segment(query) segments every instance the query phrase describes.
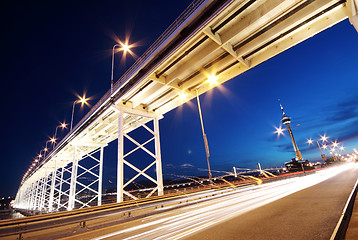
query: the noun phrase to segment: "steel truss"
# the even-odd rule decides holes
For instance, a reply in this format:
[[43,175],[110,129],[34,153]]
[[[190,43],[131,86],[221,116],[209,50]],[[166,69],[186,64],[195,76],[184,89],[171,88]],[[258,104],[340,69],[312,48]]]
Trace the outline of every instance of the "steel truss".
[[[53,157],[46,165],[41,167],[31,178],[22,185],[17,194],[17,198],[16,206],[20,208],[45,212],[68,210],[102,204],[102,188],[103,154],[104,148],[107,144],[99,142],[74,141],[71,145],[70,151],[63,155]],[[137,197],[125,190],[131,184],[141,176],[154,183],[154,189],[143,197],[149,197],[156,193],[163,196],[163,185],[161,159],[159,129],[159,119],[163,118],[161,115],[124,107],[120,107],[113,105],[113,109],[117,114],[113,115],[112,125],[118,129],[108,128],[109,130],[114,132],[114,139],[118,138],[118,158],[117,181],[117,202],[124,201],[124,195],[137,200]],[[142,143],[141,140],[129,133],[136,132],[138,128],[146,132],[149,138]],[[150,160],[139,166],[142,161],[130,159],[140,151],[147,156],[145,158]],[[125,181],[125,172],[130,171],[135,172],[133,176],[130,176],[129,180]],[[125,142],[130,142],[133,148],[129,149]],[[153,176],[152,169],[156,176]]]
[[[75,204],[80,208],[86,207],[90,207],[92,202],[97,201],[97,205],[102,205],[102,182],[103,160],[103,147],[102,147],[90,153],[79,154],[84,156],[83,158],[79,159],[76,158],[76,154],[81,152],[82,150],[80,146],[75,146],[74,160],[72,164],[71,173],[71,179],[68,200],[67,210],[71,210],[75,208]],[[85,159],[89,160],[92,162],[86,161],[87,165],[79,163]],[[99,153],[99,158],[94,157],[96,153]]]
[[[118,123],[118,156],[117,179],[117,202],[122,202],[124,199],[124,195],[126,195],[133,199],[138,199],[127,191],[125,189],[127,186],[140,176],[142,176],[151,181],[157,186],[145,197],[149,197],[158,191],[158,195],[163,195],[163,186],[162,171],[160,147],[159,128],[159,119],[163,116],[129,108],[113,106],[114,109],[119,112]],[[134,154],[140,149],[143,150],[145,153],[153,158],[151,163],[141,170],[125,159]],[[138,127],[143,127],[153,137],[141,144],[132,137],[127,134],[134,129],[137,131]],[[124,169],[126,166],[135,171],[136,175],[126,182],[124,176],[125,176]],[[126,152],[124,140],[127,139],[137,147]],[[145,172],[155,165],[156,171],[156,180]],[[145,146],[154,140],[155,148],[153,152]],[[153,129],[152,129],[146,125],[153,120]],[[125,122],[133,122],[130,124],[125,125]]]

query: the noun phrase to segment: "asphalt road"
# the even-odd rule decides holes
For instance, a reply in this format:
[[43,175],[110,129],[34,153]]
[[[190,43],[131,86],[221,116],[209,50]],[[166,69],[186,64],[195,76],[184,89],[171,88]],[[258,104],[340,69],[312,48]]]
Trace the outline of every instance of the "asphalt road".
[[246,187],[239,190],[213,197],[210,201],[202,201],[192,205],[127,222],[92,231],[88,231],[71,237],[68,239],[226,239],[329,239],[335,227],[358,176],[358,168],[350,165],[348,169],[330,169],[317,172],[308,176],[282,180],[257,186]]
[[187,239],[249,239],[253,240],[258,239],[263,239],[267,240],[274,239],[288,239],[292,240],[299,239],[330,239],[331,236],[341,215],[343,209],[358,177],[358,169],[355,167],[325,181],[321,183],[295,193],[268,204],[219,224],[187,237]]

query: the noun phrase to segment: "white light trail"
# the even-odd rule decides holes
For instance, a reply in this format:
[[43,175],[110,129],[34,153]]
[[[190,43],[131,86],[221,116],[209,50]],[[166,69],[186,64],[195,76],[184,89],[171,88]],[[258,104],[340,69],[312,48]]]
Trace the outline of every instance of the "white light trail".
[[112,233],[104,235],[94,239],[104,239],[108,238],[129,240],[132,239],[179,239],[198,231],[238,216],[244,213],[299,191],[317,184],[330,178],[354,166],[353,164],[345,164],[345,165],[315,172],[315,173],[306,176],[290,178],[277,181],[261,185],[247,187],[245,191],[238,189],[237,192],[230,192],[220,195],[221,197],[213,196],[211,201],[206,201],[190,206],[175,210],[164,215],[158,215],[145,218],[146,223],[137,226],[131,227]]

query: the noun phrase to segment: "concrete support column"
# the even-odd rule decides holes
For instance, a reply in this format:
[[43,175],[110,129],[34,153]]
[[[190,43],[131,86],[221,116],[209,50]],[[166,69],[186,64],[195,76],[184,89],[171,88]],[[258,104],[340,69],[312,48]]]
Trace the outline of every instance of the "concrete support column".
[[72,165],[71,180],[70,185],[69,200],[67,210],[71,210],[74,208],[75,204],[76,187],[77,175],[78,159],[77,161],[76,154],[77,148],[78,147],[74,146],[73,160]]
[[42,179],[42,186],[41,195],[40,210],[42,211],[44,209],[45,205],[46,194],[47,188],[47,183],[48,179],[47,172],[47,168],[45,168],[45,174],[43,178]]
[[99,171],[98,188],[98,206],[102,205],[102,184],[103,168],[103,153],[104,149],[105,148],[101,147],[100,154]]
[[124,114],[123,110],[119,110],[118,130],[118,155],[117,174],[117,203],[122,202],[123,200],[123,187],[124,169],[123,158],[124,142],[123,144],[124,136],[124,131],[123,127],[124,119]]
[[33,210],[39,209],[39,202],[40,198],[39,194],[40,186],[40,176],[39,173],[37,179],[36,184],[34,197],[35,199],[34,206]]
[[61,174],[59,186],[59,193],[57,206],[57,210],[58,212],[61,206],[61,198],[63,179],[64,167],[62,167],[61,172]]
[[158,117],[156,117],[153,119],[154,123],[154,127],[155,145],[156,165],[156,171],[158,187],[158,194],[159,196],[163,195],[163,183],[162,170],[161,157],[160,142],[159,125],[159,121]]
[[48,211],[51,212],[52,212],[53,208],[54,193],[55,189],[55,185],[57,169],[57,159],[55,159],[55,164],[54,169],[52,173],[51,186],[50,192],[49,203]]

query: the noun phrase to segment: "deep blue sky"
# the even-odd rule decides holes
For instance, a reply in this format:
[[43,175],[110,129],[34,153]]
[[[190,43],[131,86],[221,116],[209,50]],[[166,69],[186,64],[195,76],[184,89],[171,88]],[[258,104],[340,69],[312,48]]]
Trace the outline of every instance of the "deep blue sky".
[[[53,135],[55,128],[60,121],[70,122],[71,107],[77,93],[81,95],[84,91],[93,98],[92,105],[109,89],[110,79],[111,47],[115,44],[114,35],[124,40],[126,34],[131,33],[130,42],[140,41],[141,45],[133,50],[139,57],[192,1],[136,1],[75,1],[51,3],[8,3],[2,6],[1,23],[2,28],[1,72],[1,143],[0,196],[14,195],[23,175],[48,138]],[[277,99],[280,98],[287,114],[291,117],[295,137],[304,158],[314,161],[319,159],[319,151],[316,146],[307,146],[306,138],[316,138],[325,133],[332,138],[342,142],[348,152],[357,146],[358,125],[358,83],[357,74],[358,34],[347,20],[342,22],[226,83],[201,97],[205,126],[210,147],[212,169],[220,171],[231,171],[232,167],[255,168],[258,161],[264,167],[280,166],[295,156],[288,135],[278,138],[273,133],[274,127],[280,125],[281,113]],[[166,114],[160,122],[163,171],[165,178],[180,174],[187,175],[205,175],[206,163],[198,113],[195,100]],[[106,148],[104,163],[106,178],[115,179],[115,143]],[[129,57],[124,64],[116,64],[116,78],[136,60]],[[89,110],[76,107],[75,124]]]

